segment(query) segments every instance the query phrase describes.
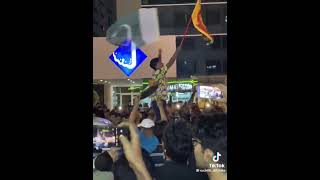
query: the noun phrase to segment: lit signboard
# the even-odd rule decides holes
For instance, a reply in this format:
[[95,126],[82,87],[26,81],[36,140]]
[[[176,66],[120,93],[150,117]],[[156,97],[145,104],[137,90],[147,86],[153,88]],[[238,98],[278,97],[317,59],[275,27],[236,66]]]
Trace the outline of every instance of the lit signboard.
[[127,40],[118,47],[109,57],[109,58],[123,73],[129,77],[130,77],[133,72],[140,66],[147,57],[147,56],[143,51],[136,47],[135,43]]
[[168,87],[168,91],[188,91],[192,90],[192,86],[193,88],[192,84],[170,84]]

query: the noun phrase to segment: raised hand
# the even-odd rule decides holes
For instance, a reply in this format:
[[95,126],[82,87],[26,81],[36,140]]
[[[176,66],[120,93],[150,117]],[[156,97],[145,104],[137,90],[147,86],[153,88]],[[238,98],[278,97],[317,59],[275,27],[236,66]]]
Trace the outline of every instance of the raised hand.
[[140,143],[139,137],[136,130],[136,126],[132,123],[128,122],[123,122],[117,127],[129,127],[130,134],[131,138],[131,143],[125,136],[121,135],[120,136],[119,138],[123,146],[123,148],[125,156],[129,163],[129,166],[132,168],[136,175],[138,180],[151,180],[151,177],[147,170],[143,160]]
[[156,101],[159,108],[162,107],[163,107],[163,101],[159,98],[158,97]]
[[140,99],[140,95],[138,95],[134,97],[134,102],[133,100],[134,104],[135,105],[139,105]]

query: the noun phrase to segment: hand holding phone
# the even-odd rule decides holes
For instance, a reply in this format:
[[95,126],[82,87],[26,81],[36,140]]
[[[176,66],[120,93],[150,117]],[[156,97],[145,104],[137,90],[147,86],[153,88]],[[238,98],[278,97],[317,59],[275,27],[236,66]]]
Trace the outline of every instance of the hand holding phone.
[[126,136],[129,140],[130,138],[130,134],[128,128],[115,127],[114,129],[113,127],[113,131],[115,140],[114,142],[115,142],[113,147],[122,147],[121,144],[121,142],[119,140],[120,135]]
[[140,142],[138,134],[136,130],[137,127],[132,123],[128,122],[124,122],[119,125],[119,127],[124,127],[128,128],[129,126],[130,137],[131,135],[131,140],[130,140],[126,137],[123,135],[120,136],[120,140],[123,145],[123,148],[125,156],[128,161],[130,166],[133,170],[138,178],[139,176],[141,180],[142,179],[147,180],[152,180],[152,179],[147,169],[143,160],[141,149]]

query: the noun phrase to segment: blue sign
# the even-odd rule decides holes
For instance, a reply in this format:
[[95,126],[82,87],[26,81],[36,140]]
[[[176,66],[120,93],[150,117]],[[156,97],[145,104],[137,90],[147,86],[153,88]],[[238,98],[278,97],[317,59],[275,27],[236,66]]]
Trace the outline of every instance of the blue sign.
[[147,56],[143,51],[136,47],[135,43],[131,41],[127,40],[118,47],[109,57],[110,60],[125,74],[129,77],[143,62],[147,57]]

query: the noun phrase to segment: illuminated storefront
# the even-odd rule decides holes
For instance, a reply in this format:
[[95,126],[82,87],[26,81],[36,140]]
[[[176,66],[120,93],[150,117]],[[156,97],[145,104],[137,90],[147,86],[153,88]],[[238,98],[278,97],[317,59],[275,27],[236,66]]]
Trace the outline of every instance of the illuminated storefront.
[[[194,101],[192,102],[198,102],[199,107],[203,109],[212,105],[223,104],[226,106],[227,98],[227,87],[225,83],[226,76],[222,77],[218,76],[206,79],[198,78],[195,80],[188,79],[180,80],[168,79],[167,84],[168,98],[167,102],[171,101],[172,103],[183,102],[189,101],[191,97],[193,87],[196,86],[197,90]],[[104,102],[110,109],[122,107],[120,109],[133,104],[133,100],[136,95],[140,95],[141,92],[148,87],[150,78],[146,78],[142,80],[133,80],[131,79],[121,80],[95,81],[95,84],[99,84],[105,87],[101,90],[102,94]],[[140,104],[144,106],[150,106],[151,102],[151,98],[146,98],[141,100]]]
[[[178,102],[184,102],[189,101],[190,97],[191,99],[192,90],[193,86],[196,86],[198,82],[199,81],[193,80],[168,80],[167,82],[168,100],[169,102],[170,98],[173,103]],[[142,89],[143,89],[147,88],[148,84],[148,79],[143,80],[143,84]],[[150,105],[151,101],[151,99],[149,98],[145,98],[145,99],[141,101]]]
[[[136,83],[134,84],[130,83],[122,85],[115,85],[111,86],[112,92],[112,108],[118,107],[125,108],[128,104],[132,105],[134,97],[134,96],[139,95],[146,87],[147,89],[149,79],[144,79],[142,83]],[[167,84],[168,86],[168,100],[169,102],[170,98],[173,103],[178,102],[184,102],[188,101],[191,97],[192,92],[192,88],[198,84],[198,82],[194,80],[168,80]],[[151,98],[147,97],[149,98],[142,99],[140,103],[144,106],[150,106],[151,104]]]

